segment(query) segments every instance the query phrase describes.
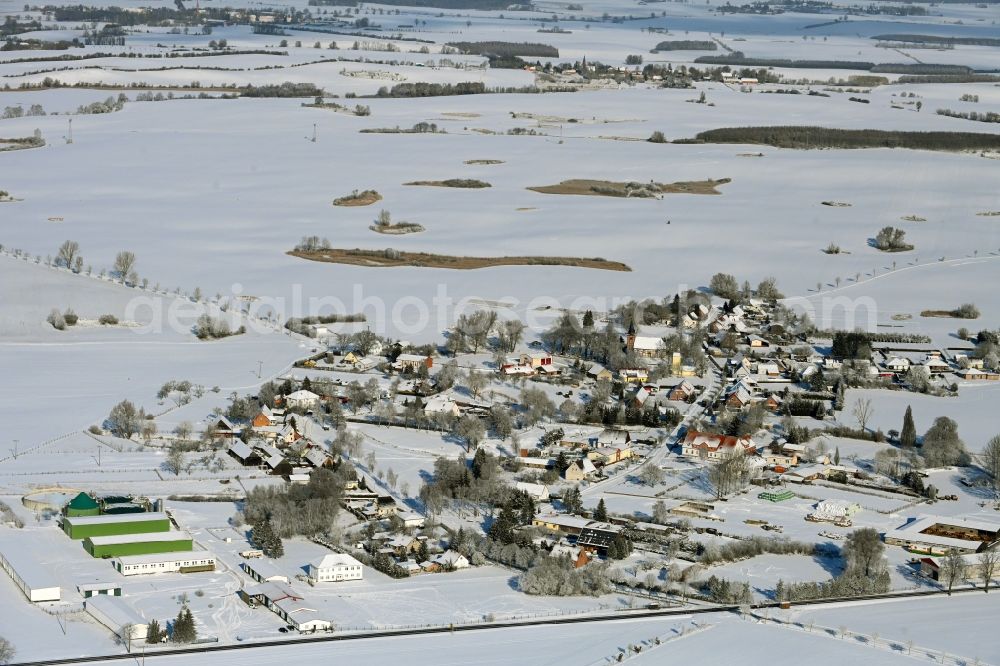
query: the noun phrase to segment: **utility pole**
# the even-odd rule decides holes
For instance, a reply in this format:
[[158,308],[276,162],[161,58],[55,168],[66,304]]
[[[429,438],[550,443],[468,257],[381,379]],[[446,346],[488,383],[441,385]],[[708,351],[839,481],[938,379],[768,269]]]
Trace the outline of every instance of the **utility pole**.
[[66,142],[68,144],[73,144],[72,127],[72,118],[71,118],[67,120],[69,125],[68,130],[68,134]]
[[13,458],[16,460],[18,457],[18,450],[19,440],[15,439],[13,440],[14,446],[12,452]]
[[258,369],[257,378],[260,379],[262,378],[262,367],[263,361],[259,359],[258,363],[259,365]]

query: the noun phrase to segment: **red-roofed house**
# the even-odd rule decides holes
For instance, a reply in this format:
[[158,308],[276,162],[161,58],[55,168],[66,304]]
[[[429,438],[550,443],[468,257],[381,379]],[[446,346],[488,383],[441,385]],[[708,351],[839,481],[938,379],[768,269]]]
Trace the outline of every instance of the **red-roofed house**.
[[742,447],[744,452],[749,455],[755,455],[757,451],[756,443],[748,436],[739,437],[693,431],[689,431],[682,444],[682,454],[689,457],[699,458],[704,457],[709,460],[721,458],[738,447]]

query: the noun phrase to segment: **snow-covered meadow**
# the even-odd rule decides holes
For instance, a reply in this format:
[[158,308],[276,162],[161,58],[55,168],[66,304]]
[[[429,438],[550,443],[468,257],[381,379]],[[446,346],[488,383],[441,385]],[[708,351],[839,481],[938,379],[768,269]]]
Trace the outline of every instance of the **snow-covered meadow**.
[[[882,85],[867,92],[828,90],[828,82],[864,71],[778,68],[785,80],[810,79],[812,94],[778,94],[785,84],[766,84],[747,92],[708,80],[682,91],[638,83],[572,93],[490,94],[406,99],[371,97],[383,86],[412,82],[529,86],[537,80],[529,71],[485,68],[483,57],[440,53],[448,40],[544,41],[561,52],[552,62],[599,61],[620,66],[629,54],[676,67],[729,48],[753,57],[953,64],[994,71],[1000,68],[1000,48],[962,45],[950,50],[880,48],[872,36],[891,32],[995,38],[996,6],[944,5],[917,17],[859,16],[821,27],[834,13],[763,16],[718,13],[717,5],[596,0],[576,9],[544,2],[531,12],[405,10],[375,15],[370,38],[296,30],[287,36],[253,34],[247,25],[216,27],[211,34],[175,34],[160,26],[130,31],[125,46],[72,49],[73,55],[116,54],[81,61],[25,62],[22,57],[59,57],[63,51],[0,52],[0,107],[42,105],[49,115],[0,119],[0,137],[24,137],[39,129],[46,147],[0,154],[0,187],[15,200],[0,202],[0,400],[0,491],[27,525],[24,535],[0,527],[0,544],[18,542],[58,573],[64,588],[107,571],[44,519],[17,505],[24,491],[57,483],[74,488],[155,496],[223,493],[276,482],[220,456],[219,468],[172,476],[163,471],[164,449],[83,434],[126,397],[149,410],[164,434],[185,421],[203,423],[227,398],[285,374],[316,346],[270,320],[336,311],[364,313],[373,331],[415,342],[437,342],[463,306],[503,308],[526,319],[533,340],[559,307],[602,311],[628,299],[667,297],[683,288],[704,288],[720,270],[755,284],[767,275],[822,327],[883,329],[926,334],[939,347],[963,346],[955,331],[1000,327],[1000,216],[1000,161],[995,154],[892,150],[786,150],[760,146],[654,143],[645,140],[659,130],[671,141],[723,126],[766,125],[996,133],[999,126],[937,115],[935,110],[998,111],[1000,88],[995,83]],[[396,664],[401,640],[416,663],[607,664],[627,645],[664,639],[628,661],[651,664],[684,660],[798,663],[806,653],[822,664],[909,661],[903,650],[727,616],[709,616],[700,630],[685,618],[352,642],[334,646],[339,658]],[[399,581],[366,570],[366,581],[311,591],[310,601],[342,628],[392,627],[606,610],[627,605],[619,594],[596,598],[527,597],[516,588],[516,572],[490,566]],[[275,637],[281,622],[270,611],[249,609],[235,598],[245,534],[229,525],[235,504],[169,502],[174,515],[225,565],[212,575],[170,575],[127,582],[127,594],[147,617],[171,618],[185,593],[204,633],[225,643]],[[884,606],[792,612],[790,617],[920,643],[930,650],[995,661],[1000,658],[981,619],[991,614],[990,598],[965,596],[909,604],[914,624],[942,626],[938,634],[919,632]],[[480,256],[525,255],[600,257],[629,264],[629,273],[548,265],[461,271],[427,268],[375,268],[311,262],[286,255],[303,236],[328,237],[332,246]],[[910,404],[920,433],[938,416],[952,416],[973,453],[995,434],[1000,386],[966,384],[954,399],[884,391],[850,391],[846,399],[873,398],[872,428],[897,429]],[[764,514],[789,538],[821,543],[848,530],[804,520],[817,501],[853,498],[838,487],[814,486],[773,507],[750,491],[717,505],[714,518],[693,518],[693,526],[744,536],[768,534],[748,520]],[[438,457],[464,453],[456,437],[354,423],[381,476],[391,468],[401,483],[390,492],[412,508]],[[0,618],[0,635],[16,637],[21,658],[66,658],[119,650],[106,630],[78,614],[66,622],[35,607]],[[643,518],[661,498],[671,509],[687,499],[714,500],[702,472],[670,455],[663,460],[670,490],[653,493],[626,471],[584,493],[588,508],[602,497],[611,511]],[[919,512],[994,517],[982,496],[962,489],[960,472],[940,470],[930,480],[959,501],[914,507],[895,497],[867,496],[854,525],[889,530]],[[752,581],[756,600],[768,599],[775,580],[821,580],[837,572],[824,557],[770,555],[706,569],[705,574]],[[654,199],[553,195],[527,189],[574,178],[663,183],[729,178],[716,195],[670,194]],[[240,299],[254,316],[229,314],[247,333],[211,343],[197,340],[190,326],[206,305],[192,302],[196,288],[209,301]],[[236,86],[313,83],[347,111],[303,107],[313,99],[217,99]],[[125,57],[199,48],[222,38],[233,49],[284,52],[170,59]],[[103,275],[121,249],[133,251],[146,288],[126,287]],[[161,384],[175,378],[203,385],[207,394],[182,408],[154,397]],[[426,228],[423,233],[385,239],[368,229],[380,209]],[[889,255],[872,248],[869,240],[886,225],[902,227],[915,250]],[[295,538],[279,564],[292,577],[326,548]],[[66,239],[80,242],[84,275],[44,265]],[[862,467],[885,445],[830,438],[828,444]],[[888,552],[894,589],[917,588],[907,552]],[[951,308],[974,302],[983,314],[975,322],[920,317],[920,310]],[[659,40],[717,40],[720,50],[649,53]],[[381,192],[382,201],[370,207],[333,207],[332,199],[367,188]],[[79,38],[83,26],[44,19],[37,39]],[[484,189],[417,187],[405,182],[470,177],[491,183]],[[122,111],[77,115],[75,109],[121,93],[128,99]],[[273,663],[272,649],[212,656],[218,662]],[[74,309],[81,324],[58,332],[44,321],[52,309]],[[329,659],[331,645],[291,648],[303,665]],[[216,99],[136,100],[147,89]],[[362,133],[434,122],[439,133]],[[400,52],[349,48],[354,40],[394,44]],[[25,605],[6,576],[0,576],[1,596]],[[78,87],[17,90],[50,78]],[[564,32],[539,32],[555,13]],[[105,313],[122,320],[114,327],[95,323]],[[471,512],[460,520],[480,526],[484,515]],[[20,12],[20,5],[6,4],[0,19]],[[370,107],[371,115],[351,115],[355,103]],[[181,308],[176,326],[160,319]],[[834,242],[842,254],[821,252]]]

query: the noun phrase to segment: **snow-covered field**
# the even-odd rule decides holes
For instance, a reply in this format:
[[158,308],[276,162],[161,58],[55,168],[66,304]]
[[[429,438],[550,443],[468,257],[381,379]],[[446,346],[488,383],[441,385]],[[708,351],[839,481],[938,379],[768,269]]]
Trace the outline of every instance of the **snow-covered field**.
[[[490,306],[524,318],[533,340],[561,307],[606,311],[622,300],[666,297],[683,288],[702,288],[720,271],[754,283],[769,275],[819,326],[926,333],[938,347],[962,346],[955,331],[1000,328],[1000,216],[1000,169],[998,155],[900,150],[784,150],[761,146],[649,143],[654,130],[674,141],[720,126],[777,125],[996,133],[1000,126],[937,115],[936,109],[1000,111],[1000,88],[995,83],[886,85],[860,92],[824,91],[828,82],[864,71],[779,68],[786,80],[809,79],[816,95],[775,93],[787,84],[762,85],[747,93],[709,80],[683,91],[638,84],[570,93],[473,95],[408,99],[366,97],[398,82],[481,82],[490,87],[532,86],[531,72],[486,67],[484,58],[440,53],[449,40],[543,42],[559,48],[557,63],[582,60],[620,65],[633,53],[650,63],[690,66],[699,55],[741,51],[750,57],[965,65],[983,71],[1000,69],[1000,48],[961,45],[949,50],[881,48],[871,37],[886,32],[996,38],[996,5],[931,6],[927,17],[856,16],[830,25],[837,11],[767,16],[717,13],[718,4],[593,0],[575,8],[543,1],[532,12],[362,8],[377,28],[367,38],[297,30],[286,36],[254,35],[247,25],[219,26],[210,34],[173,34],[165,27],[138,27],[121,46],[72,49],[70,55],[114,54],[80,61],[24,61],[64,55],[63,51],[0,52],[0,107],[41,105],[49,115],[0,119],[0,137],[44,136],[46,147],[0,154],[0,188],[15,200],[0,202],[0,494],[27,527],[0,527],[0,547],[24,548],[67,589],[115,573],[19,502],[25,491],[48,486],[150,495],[221,494],[279,481],[241,468],[221,454],[181,475],[165,473],[162,441],[150,446],[84,434],[124,398],[146,408],[164,434],[185,421],[201,424],[235,392],[248,393],[315,350],[314,343],[280,329],[288,316],[363,312],[372,331],[417,343],[437,341],[462,309]],[[272,663],[276,660],[398,663],[402,652],[415,664],[609,664],[631,644],[645,649],[626,661],[647,664],[688,661],[800,664],[805,654],[818,663],[893,664],[944,652],[965,660],[1000,661],[989,627],[995,596],[963,595],[953,598],[789,611],[792,620],[882,636],[880,642],[725,616],[646,620],[392,638],[216,654],[212,662]],[[515,571],[485,566],[395,581],[367,569],[365,581],[308,589],[308,600],[342,631],[597,612],[627,606],[624,596],[534,598],[518,591]],[[248,579],[238,568],[247,535],[229,524],[237,504],[167,502],[178,523],[221,560],[215,574],[140,576],[124,582],[126,595],[147,617],[172,618],[186,597],[203,633],[225,643],[275,638],[282,623],[270,610],[248,608],[234,594]],[[819,500],[860,501],[855,526],[887,530],[920,513],[996,518],[983,493],[961,485],[962,471],[940,470],[929,481],[959,501],[923,505],[883,494],[860,495],[823,485],[794,488],[798,497],[773,506],[752,491],[716,503],[714,519],[691,518],[694,526],[742,536],[771,534],[748,520],[764,516],[788,538],[824,544],[849,530],[803,520]],[[313,263],[286,255],[303,236],[327,237],[333,247],[402,250],[473,256],[534,255],[598,257],[627,263],[629,273],[541,265],[484,269],[376,268]],[[0,614],[0,634],[15,641],[20,659],[66,658],[119,651],[108,631],[77,611],[59,617],[24,601],[6,575],[0,575],[0,596],[18,611]],[[872,398],[871,428],[899,429],[908,404],[922,434],[937,416],[953,417],[970,451],[979,452],[996,432],[1000,386],[967,384],[954,399],[884,391],[850,391],[845,399]],[[412,508],[438,457],[465,454],[456,437],[354,423],[382,479],[390,468],[400,479],[389,491]],[[585,505],[644,518],[659,498],[671,508],[688,499],[714,500],[703,471],[671,454],[656,462],[669,472],[663,488],[645,488],[628,468],[584,491]],[[528,190],[572,178],[669,182],[729,178],[716,195],[669,194],[660,199],[560,196]],[[706,569],[703,574],[751,581],[756,599],[768,599],[775,580],[824,580],[838,565],[817,557],[769,555]],[[370,106],[370,116],[303,107],[311,98],[135,100],[148,86],[180,96],[286,82],[315,83],[330,101]],[[226,315],[247,333],[211,343],[197,340],[190,326],[220,299],[248,305],[251,313]],[[294,538],[276,565],[294,579],[325,547]],[[103,276],[120,250],[134,251],[144,288],[123,286]],[[207,393],[182,408],[154,397],[165,380],[202,384]],[[427,231],[386,239],[367,228],[381,208]],[[887,224],[903,228],[916,249],[888,256],[868,242]],[[222,38],[233,49],[284,53],[153,59],[174,49],[201,49]],[[850,464],[864,469],[884,445],[828,437]],[[44,265],[66,239],[80,242],[85,275]],[[908,552],[887,550],[894,589],[916,588]],[[85,26],[43,17],[43,28],[25,37],[51,40],[81,37]],[[648,52],[661,40],[720,40],[717,51]],[[332,207],[332,199],[365,188],[379,190],[384,200],[367,208]],[[975,321],[920,317],[920,310],[952,308],[974,302],[983,314]],[[412,180],[480,178],[491,188],[464,189],[406,186]],[[84,116],[75,109],[123,92],[129,100],[121,111]],[[44,323],[51,309],[73,308],[82,322],[62,332]],[[434,122],[441,134],[361,133]],[[399,52],[349,48],[354,40],[394,44]],[[49,78],[80,87],[18,91]],[[454,520],[479,527],[484,516],[472,510]],[[465,366],[488,367],[489,354],[462,359]],[[311,371],[313,377],[365,380],[357,375]],[[0,21],[22,10],[12,2],[0,6]],[[487,448],[509,452],[516,443],[488,441]],[[116,327],[95,323],[105,313],[122,320]],[[555,14],[566,33],[544,32]],[[924,653],[903,654],[911,638]],[[512,384],[492,388],[514,397]],[[258,2],[226,2],[259,10]],[[821,252],[834,242],[842,254]]]

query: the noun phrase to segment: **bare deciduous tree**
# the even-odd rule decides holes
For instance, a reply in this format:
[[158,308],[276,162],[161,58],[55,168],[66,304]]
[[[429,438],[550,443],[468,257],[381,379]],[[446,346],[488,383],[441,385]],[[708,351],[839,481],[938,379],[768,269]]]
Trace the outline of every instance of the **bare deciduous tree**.
[[127,439],[140,432],[142,423],[145,418],[145,414],[143,410],[137,407],[130,401],[124,400],[113,407],[107,419],[107,427],[115,436]]
[[484,374],[470,368],[470,369],[465,379],[465,383],[470,392],[473,396],[478,398],[480,394],[489,382]]
[[116,256],[114,264],[114,272],[118,274],[119,278],[124,282],[133,271],[136,261],[136,257],[134,253],[130,251],[120,251]]
[[860,431],[866,431],[866,426],[872,415],[872,403],[870,399],[862,399],[860,398],[855,401],[853,408],[853,414],[859,425]]
[[164,470],[174,474],[176,476],[180,474],[184,466],[183,449],[175,442],[169,449],[167,456],[162,465]]
[[184,421],[177,425],[174,431],[179,440],[188,440],[193,432],[193,425],[188,421]]
[[1000,560],[1000,551],[993,549],[983,551],[979,554],[978,561],[981,579],[984,585],[984,592],[988,593],[989,587],[996,572],[998,563]]
[[990,476],[993,486],[996,491],[1000,491],[1000,434],[991,438],[984,450],[981,458],[984,471]]
[[16,656],[16,650],[12,643],[5,638],[0,637],[0,664],[8,664]]
[[661,484],[664,479],[664,474],[662,469],[656,464],[651,463],[644,466],[639,475],[640,480],[644,485],[655,486]]
[[72,268],[74,264],[80,249],[79,242],[67,240],[60,246],[58,251],[57,260],[59,263],[67,268]]
[[749,480],[750,469],[742,448],[736,448],[723,456],[709,471],[708,477],[716,492],[716,496],[720,499],[742,488]]
[[477,448],[479,444],[485,436],[485,428],[482,422],[477,416],[467,415],[459,419],[456,423],[454,429],[454,434],[466,442],[467,451],[471,451]]

